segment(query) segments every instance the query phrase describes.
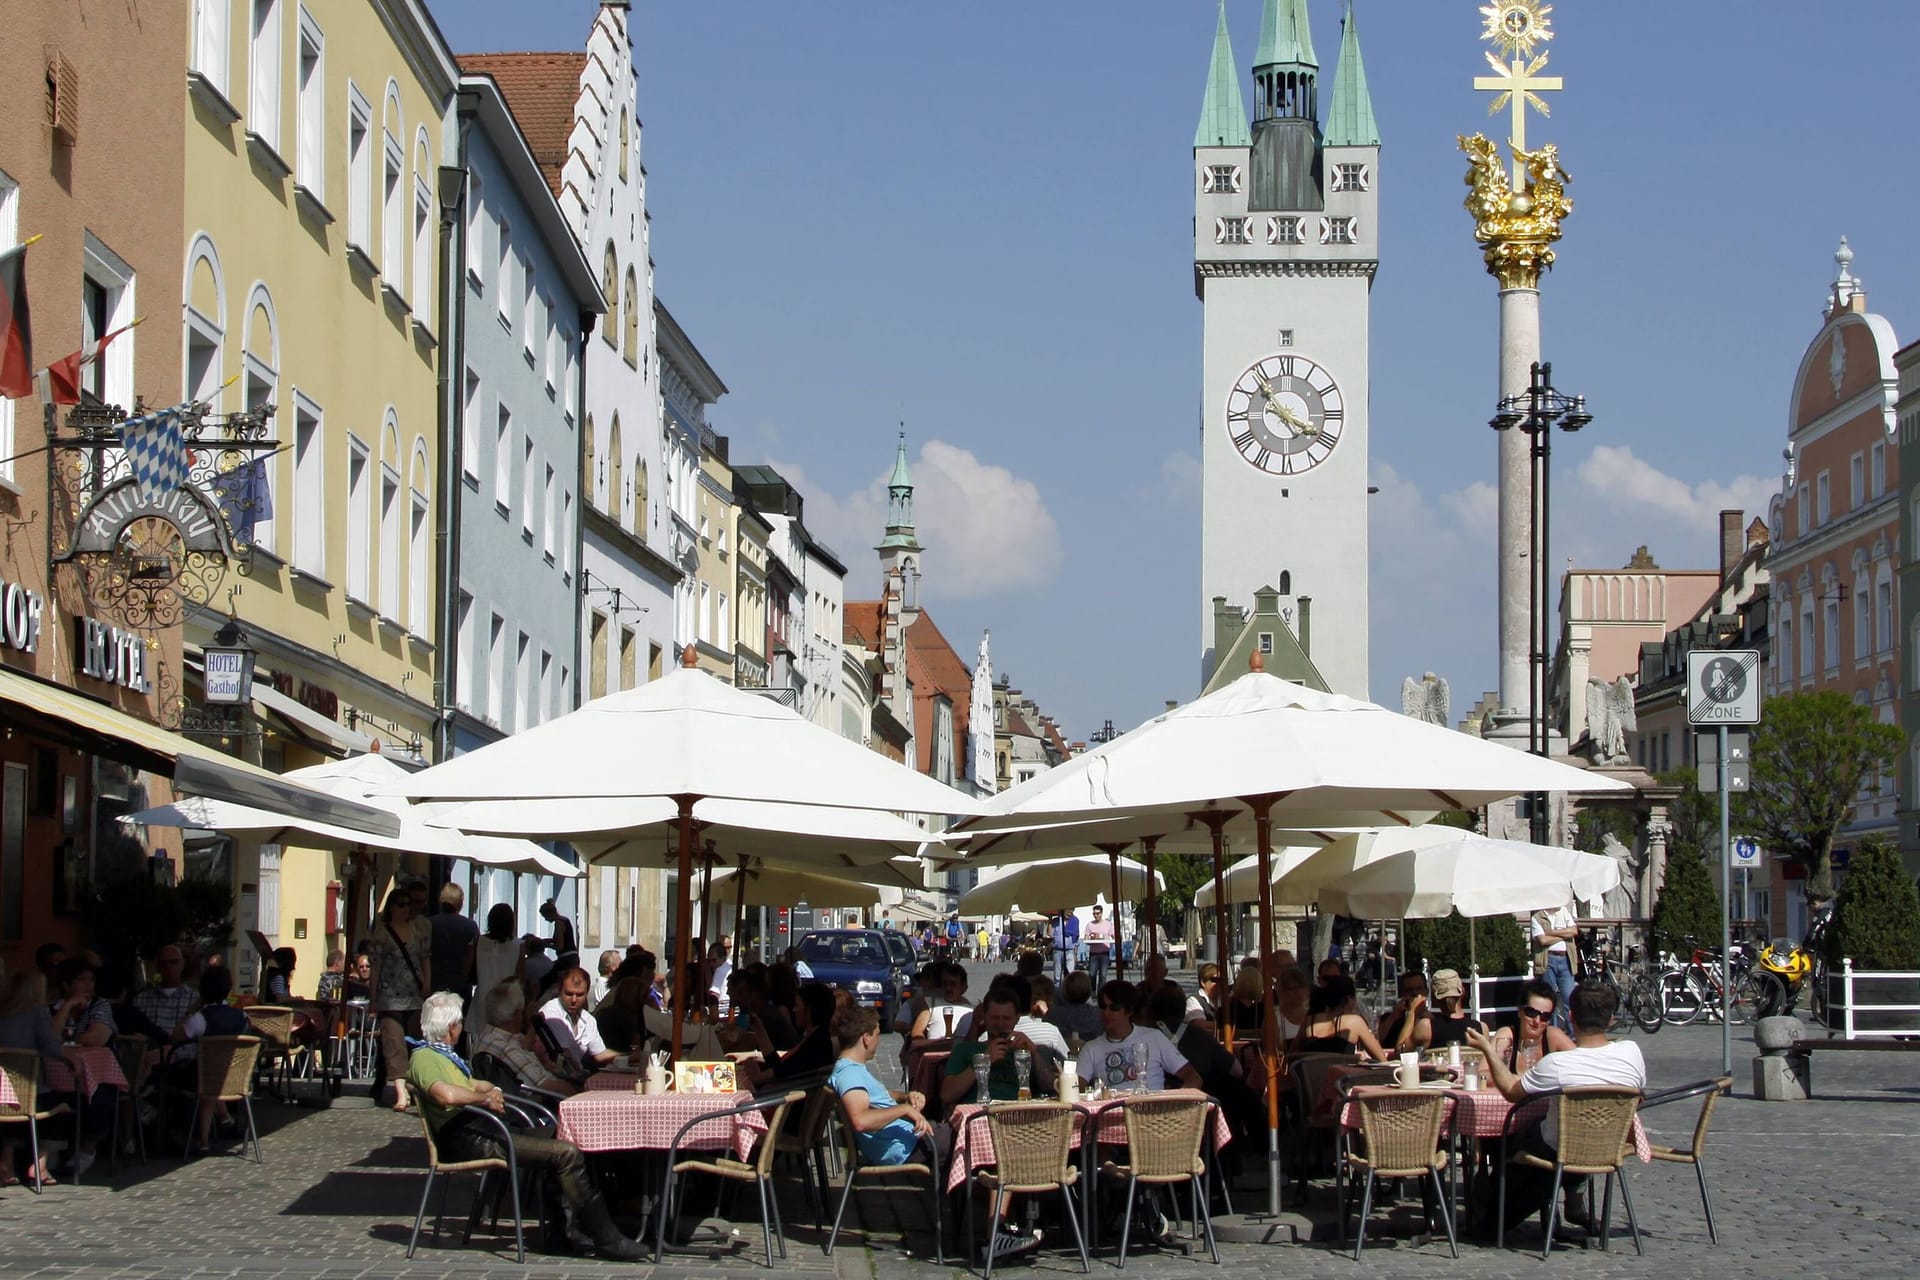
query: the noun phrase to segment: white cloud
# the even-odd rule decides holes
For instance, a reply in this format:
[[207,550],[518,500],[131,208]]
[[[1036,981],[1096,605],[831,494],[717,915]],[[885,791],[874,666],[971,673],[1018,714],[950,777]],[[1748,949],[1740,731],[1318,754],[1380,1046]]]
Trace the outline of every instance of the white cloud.
[[1442,496],[1441,503],[1463,528],[1476,532],[1491,532],[1497,528],[1498,506],[1498,489],[1493,483],[1479,481]]
[[1689,524],[1700,523],[1710,536],[1712,516],[1722,509],[1739,509],[1750,515],[1764,513],[1779,482],[1761,476],[1740,476],[1725,482],[1710,480],[1693,485],[1663,472],[1648,461],[1638,458],[1628,446],[1597,446],[1576,470],[1577,479],[1593,497],[1614,503],[1646,507]]
[[1202,492],[1202,477],[1200,460],[1192,454],[1184,451],[1175,451],[1165,456],[1161,463],[1159,477],[1160,492],[1169,506],[1198,508]]
[[[1004,467],[981,461],[967,449],[930,439],[910,465],[914,485],[913,514],[918,536],[927,549],[922,561],[926,599],[972,599],[1047,585],[1057,573],[1062,554],[1058,527],[1036,485]],[[875,594],[878,585],[868,550],[879,542],[886,528],[890,466],[861,489],[841,498],[807,479],[802,467],[775,461],[772,465],[804,495],[806,525],[836,550],[849,567],[849,598],[865,598]]]

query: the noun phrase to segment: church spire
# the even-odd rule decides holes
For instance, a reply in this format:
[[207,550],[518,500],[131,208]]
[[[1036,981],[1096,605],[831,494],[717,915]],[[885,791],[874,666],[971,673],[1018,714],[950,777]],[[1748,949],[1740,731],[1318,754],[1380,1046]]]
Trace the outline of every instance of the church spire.
[[1256,86],[1256,121],[1278,118],[1317,119],[1317,83],[1318,63],[1312,42],[1306,0],[1265,0],[1260,40],[1253,69]]
[[900,435],[895,465],[888,484],[889,501],[887,534],[882,546],[902,546],[915,543],[912,510],[913,486],[909,470],[903,430]]
[[1379,146],[1380,141],[1358,37],[1352,0],[1348,0],[1330,107],[1324,129],[1324,141],[1328,146]]
[[1247,115],[1234,61],[1226,17],[1225,0],[1220,0],[1219,14],[1205,96],[1194,143],[1195,148],[1213,146],[1251,146]]

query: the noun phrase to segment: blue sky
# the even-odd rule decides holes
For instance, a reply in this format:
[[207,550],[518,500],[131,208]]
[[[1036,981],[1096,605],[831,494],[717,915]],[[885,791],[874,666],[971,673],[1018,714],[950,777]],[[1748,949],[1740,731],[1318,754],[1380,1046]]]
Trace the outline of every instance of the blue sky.
[[[1080,738],[1110,717],[1123,729],[1198,691],[1200,313],[1190,278],[1191,148],[1215,22],[1214,0],[969,0],[962,2],[640,0],[633,16],[658,292],[732,389],[713,413],[737,463],[771,461],[804,487],[809,522],[849,560],[848,596],[872,598],[884,479],[903,418],[920,491],[925,603],[968,660],[990,626],[995,664]],[[1567,80],[1528,139],[1559,143],[1576,205],[1543,297],[1546,350],[1561,388],[1588,396],[1594,426],[1555,445],[1553,561],[1621,565],[1643,542],[1667,568],[1710,565],[1720,506],[1760,513],[1779,479],[1788,394],[1846,233],[1873,309],[1910,341],[1920,280],[1913,221],[1920,185],[1904,137],[1920,6],[1892,0],[1675,5],[1648,0],[1557,0],[1549,71]],[[1380,129],[1381,260],[1373,307],[1373,694],[1395,707],[1402,676],[1432,669],[1452,680],[1456,716],[1494,681],[1492,506],[1496,296],[1471,237],[1456,133],[1505,134],[1470,81],[1483,70],[1476,0],[1358,0],[1358,21]],[[456,51],[578,47],[595,6],[589,0],[431,0]],[[1343,6],[1309,0],[1327,103]],[[1228,0],[1236,57],[1244,69],[1257,43],[1260,0]]]

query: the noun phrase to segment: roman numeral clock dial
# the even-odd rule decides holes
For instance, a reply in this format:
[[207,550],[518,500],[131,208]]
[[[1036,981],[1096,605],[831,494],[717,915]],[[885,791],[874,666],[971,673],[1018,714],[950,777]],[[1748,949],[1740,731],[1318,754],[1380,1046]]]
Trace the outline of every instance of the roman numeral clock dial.
[[1337,383],[1330,373],[1306,356],[1274,353],[1255,362],[1236,379],[1226,398],[1225,428],[1238,454],[1252,466],[1275,475],[1299,475],[1322,463],[1337,445],[1344,425],[1344,401]]

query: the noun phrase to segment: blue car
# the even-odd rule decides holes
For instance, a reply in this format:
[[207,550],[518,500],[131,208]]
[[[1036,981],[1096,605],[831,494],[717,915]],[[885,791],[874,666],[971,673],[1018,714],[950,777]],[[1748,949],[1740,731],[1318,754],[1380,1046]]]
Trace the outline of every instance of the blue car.
[[858,1004],[878,1010],[883,1031],[891,1028],[899,1006],[913,996],[913,950],[904,935],[876,929],[839,929],[805,931],[797,941],[801,956],[816,980],[851,994]]

